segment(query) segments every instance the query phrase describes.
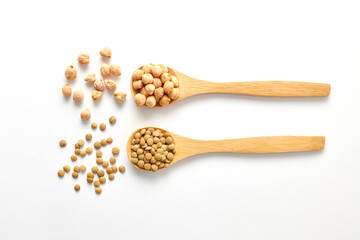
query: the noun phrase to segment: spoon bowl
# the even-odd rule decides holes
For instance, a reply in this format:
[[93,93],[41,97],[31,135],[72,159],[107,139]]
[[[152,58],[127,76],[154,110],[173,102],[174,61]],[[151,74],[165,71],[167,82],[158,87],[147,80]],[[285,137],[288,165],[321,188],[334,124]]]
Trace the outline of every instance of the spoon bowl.
[[278,136],[256,137],[234,139],[218,140],[199,140],[186,137],[155,127],[145,127],[135,130],[129,137],[127,144],[127,154],[130,161],[135,167],[146,172],[131,161],[132,143],[135,133],[139,132],[140,130],[149,128],[158,129],[165,133],[169,133],[173,139],[176,151],[174,158],[170,163],[170,165],[191,156],[205,153],[218,152],[250,153],[277,153],[290,152],[313,151],[322,150],[325,146],[325,136]]
[[[168,73],[169,73],[177,78],[179,82],[179,97],[171,101],[169,105],[185,98],[196,95],[210,93],[221,93],[236,94],[260,96],[273,97],[324,97],[329,96],[331,88],[331,84],[321,83],[286,81],[260,81],[238,82],[211,82],[197,79],[186,75],[172,68],[168,67]],[[135,95],[140,91],[134,90],[131,79],[130,88],[134,99],[135,99]],[[153,107],[162,107],[158,103]]]

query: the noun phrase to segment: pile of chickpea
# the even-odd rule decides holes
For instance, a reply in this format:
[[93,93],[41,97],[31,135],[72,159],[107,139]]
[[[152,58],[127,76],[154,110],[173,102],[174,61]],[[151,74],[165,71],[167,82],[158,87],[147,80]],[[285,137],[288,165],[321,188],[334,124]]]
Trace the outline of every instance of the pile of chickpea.
[[155,107],[157,104],[161,106],[165,106],[170,105],[171,101],[176,100],[179,96],[179,83],[178,79],[174,76],[168,73],[168,69],[165,65],[161,64],[147,64],[134,71],[132,77],[132,86],[136,93],[135,98],[135,102],[137,106],[142,106]]

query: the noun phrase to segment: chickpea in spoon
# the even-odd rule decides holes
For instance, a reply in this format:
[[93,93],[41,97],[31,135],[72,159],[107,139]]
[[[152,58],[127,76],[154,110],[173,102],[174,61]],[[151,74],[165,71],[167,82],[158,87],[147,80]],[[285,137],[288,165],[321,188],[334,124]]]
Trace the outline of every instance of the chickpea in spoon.
[[262,81],[240,82],[209,82],[190,77],[182,73],[162,64],[147,64],[133,71],[131,86],[131,91],[137,106],[156,107],[163,107],[185,98],[195,95],[209,93],[223,93],[262,96],[273,97],[324,97],[329,95],[331,87],[329,84],[321,83],[286,81]]
[[152,127],[144,127],[136,130],[131,134],[127,143],[127,155],[132,164],[138,169],[146,171],[156,171],[165,168],[179,161],[191,156],[205,153],[218,152],[253,153],[276,153],[289,152],[312,151],[320,150],[324,149],[325,143],[325,136],[279,136],[259,137],[219,140],[200,140],[184,137],[160,128]]

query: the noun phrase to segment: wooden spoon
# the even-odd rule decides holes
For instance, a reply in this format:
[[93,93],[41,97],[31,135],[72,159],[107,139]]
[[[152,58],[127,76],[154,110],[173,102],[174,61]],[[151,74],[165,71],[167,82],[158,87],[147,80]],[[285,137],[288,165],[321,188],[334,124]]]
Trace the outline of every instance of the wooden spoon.
[[[160,128],[152,127],[152,128],[161,130],[162,132],[171,134],[176,148],[176,153],[174,154],[174,158],[170,164],[171,165],[179,161],[191,156],[205,153],[218,152],[252,153],[276,153],[289,152],[312,151],[320,150],[324,149],[325,143],[325,136],[279,136],[255,137],[235,139],[217,140],[201,140],[184,137]],[[135,134],[145,128],[139,128],[131,134],[127,143],[127,151],[128,157],[131,163],[131,142]],[[141,170],[145,170],[134,164],[132,164],[137,168]],[[151,127],[145,127],[146,129]]]
[[[274,97],[324,97],[330,94],[331,85],[323,83],[300,82],[290,81],[261,81],[239,82],[209,82],[190,77],[180,72],[168,67],[168,72],[178,78],[179,84],[179,88],[180,96],[176,99],[171,101],[170,104],[185,98],[195,95],[210,93],[224,93],[237,94],[261,96]],[[131,91],[134,98],[138,91],[133,88],[132,81],[130,81]],[[158,103],[155,107],[161,107]]]

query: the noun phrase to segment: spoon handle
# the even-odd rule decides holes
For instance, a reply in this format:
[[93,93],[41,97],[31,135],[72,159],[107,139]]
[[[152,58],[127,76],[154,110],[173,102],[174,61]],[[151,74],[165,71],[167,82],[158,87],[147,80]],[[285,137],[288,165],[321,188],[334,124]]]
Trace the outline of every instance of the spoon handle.
[[200,80],[195,79],[191,82],[191,86],[186,86],[186,92],[184,92],[185,97],[199,94],[210,93],[225,93],[236,94],[251,95],[273,97],[320,97],[329,96],[331,87],[330,84],[320,83],[303,82],[285,81],[262,81],[240,82],[211,82]]
[[288,152],[311,151],[320,150],[324,149],[325,143],[325,136],[269,136],[267,137],[257,137],[234,139],[205,141],[203,140],[190,139],[186,138],[178,145],[182,145],[184,148],[183,152],[186,152],[188,156],[212,152],[226,152],[249,153],[277,153]]

